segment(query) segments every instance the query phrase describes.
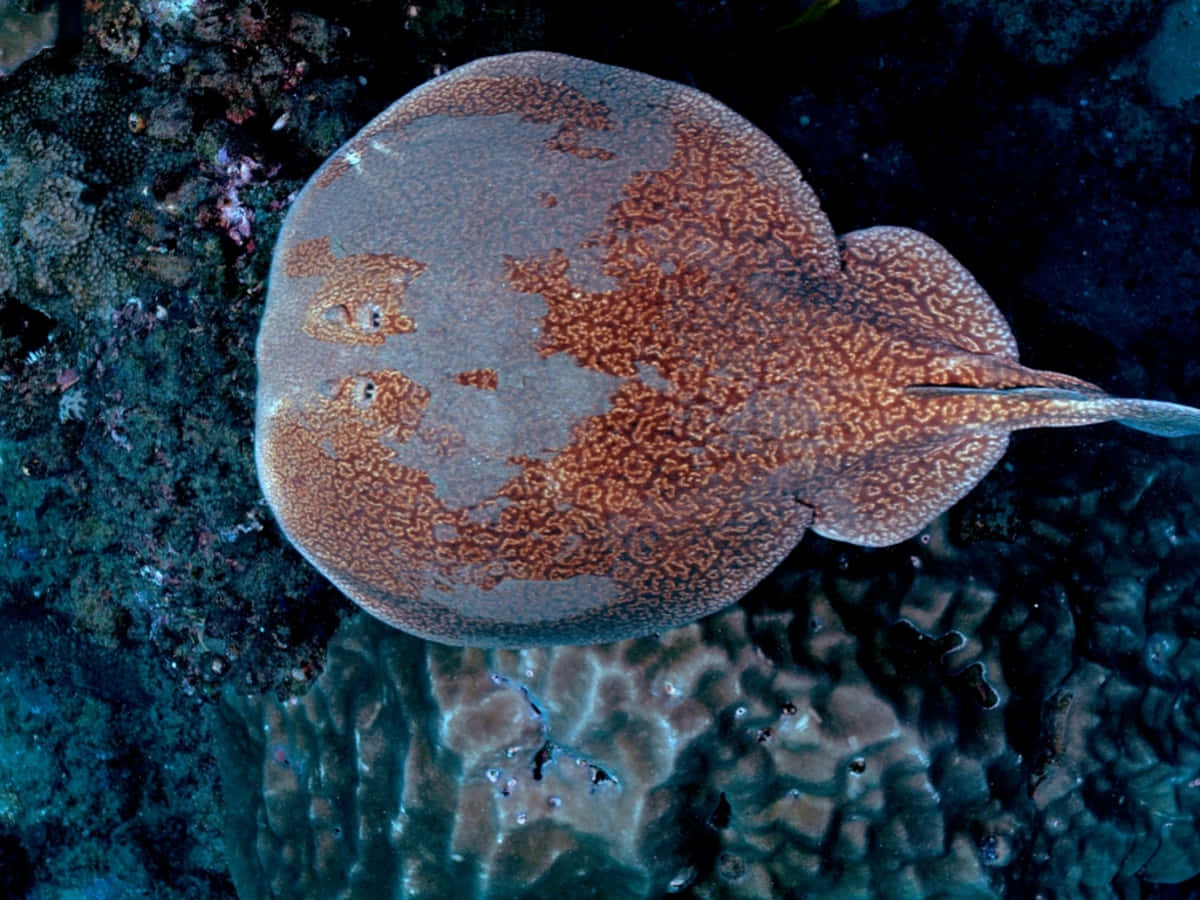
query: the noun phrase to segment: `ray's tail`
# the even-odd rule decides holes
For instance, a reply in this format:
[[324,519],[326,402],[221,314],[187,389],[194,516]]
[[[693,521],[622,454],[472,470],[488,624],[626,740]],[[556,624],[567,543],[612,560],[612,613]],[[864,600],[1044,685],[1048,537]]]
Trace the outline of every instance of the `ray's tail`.
[[1110,411],[1109,418],[1134,429],[1165,437],[1176,437],[1200,434],[1200,409],[1167,402],[1139,399],[1107,398],[1106,404]]
[[1165,437],[1178,437],[1200,434],[1200,409],[1162,401],[1113,397],[1100,391],[1062,387],[1030,386],[995,388],[920,385],[907,388],[905,393],[955,399],[978,406],[980,413],[978,422],[993,426],[1002,424],[1011,429],[1086,425],[1114,421],[1141,431]]

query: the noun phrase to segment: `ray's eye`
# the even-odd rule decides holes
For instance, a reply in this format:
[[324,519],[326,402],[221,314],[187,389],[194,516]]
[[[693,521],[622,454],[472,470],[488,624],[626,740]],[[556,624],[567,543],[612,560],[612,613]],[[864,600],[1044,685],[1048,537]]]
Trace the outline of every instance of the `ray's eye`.
[[378,304],[370,303],[365,307],[362,317],[362,326],[364,330],[371,331],[377,331],[382,327],[383,321],[383,310]]
[[351,395],[352,403],[356,408],[363,409],[370,407],[377,394],[378,386],[372,379],[360,377],[356,379],[352,387]]

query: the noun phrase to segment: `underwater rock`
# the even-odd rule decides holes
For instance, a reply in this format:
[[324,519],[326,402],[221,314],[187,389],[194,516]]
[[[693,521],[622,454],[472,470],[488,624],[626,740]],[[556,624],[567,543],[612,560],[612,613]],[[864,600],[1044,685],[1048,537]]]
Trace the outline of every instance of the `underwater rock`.
[[41,50],[53,45],[57,35],[59,6],[57,0],[42,0],[30,9],[16,0],[0,0],[0,76],[8,74]]
[[1160,102],[1168,106],[1180,106],[1200,94],[1200,21],[1200,4],[1195,0],[1178,0],[1163,13],[1160,26],[1153,39],[1146,44],[1144,52],[1147,68],[1146,79],[1148,85]]
[[1023,62],[1044,65],[1064,66],[1076,60],[1090,48],[1119,36],[1125,40],[1143,32],[1154,23],[1157,4],[1151,0],[1105,0],[1049,5],[1033,0],[953,0],[950,5],[973,17],[990,18],[992,29],[1006,51]]

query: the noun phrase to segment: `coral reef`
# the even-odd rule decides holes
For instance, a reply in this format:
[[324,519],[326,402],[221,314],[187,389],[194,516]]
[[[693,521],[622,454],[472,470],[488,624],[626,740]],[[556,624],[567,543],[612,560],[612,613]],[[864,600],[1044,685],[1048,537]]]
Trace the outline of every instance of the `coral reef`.
[[[1178,882],[1199,872],[1200,724],[1193,711],[1200,642],[1170,637],[1194,629],[1195,608],[1177,601],[1198,589],[1200,533],[1175,521],[1195,521],[1200,478],[1194,466],[1140,462],[1120,489],[1039,498],[1030,512],[1046,545],[961,538],[976,508],[927,532],[919,550],[886,555],[829,547],[822,569],[781,571],[737,609],[659,636],[605,646],[480,651],[423,644],[362,617],[348,620],[329,645],[328,667],[302,699],[225,696],[217,757],[228,789],[227,828],[235,880],[244,898],[304,896],[542,896],[566,889],[585,870],[595,896],[653,897],[686,889],[696,897],[772,897],[800,887],[807,897],[1002,897],[1032,882],[1099,889],[1131,879]],[[1081,529],[1102,492],[1145,530]],[[1061,547],[1060,534],[1089,565],[1057,588],[1053,571]],[[1181,580],[1158,581],[1165,566]]]
[[[570,891],[581,870],[588,873],[590,897],[651,897],[690,888],[695,896],[775,897],[805,876],[810,896],[846,896],[848,887],[876,885],[882,896],[992,896],[983,865],[967,831],[954,834],[931,773],[933,750],[868,683],[839,683],[773,662],[750,638],[746,613],[739,610],[653,638],[606,646],[487,652],[422,645],[361,618],[349,621],[329,645],[329,666],[303,700],[230,699],[219,758],[232,802],[227,828],[240,896],[507,897]],[[980,794],[981,768],[954,774]],[[821,874],[829,847],[840,864],[838,874]],[[789,613],[773,619],[785,628]]]
[[[192,114],[158,89],[98,62],[64,73],[40,58],[26,64],[8,80],[0,109],[0,303],[13,325],[3,331],[4,426],[15,456],[0,475],[11,501],[49,512],[28,523],[16,539],[46,560],[35,568],[6,572],[8,583],[52,594],[55,603],[112,641],[112,615],[124,608],[144,630],[156,622],[155,643],[191,692],[204,691],[216,673],[287,683],[298,660],[291,654],[270,664],[277,637],[255,637],[257,616],[246,605],[270,560],[252,549],[261,527],[245,428],[253,374],[247,351],[258,313],[253,299],[266,262],[244,258],[246,231],[224,228],[217,210],[226,196],[259,206],[286,197],[289,184],[270,185],[255,177],[232,178],[222,124],[194,136],[180,122]],[[65,536],[91,551],[82,567],[46,551]],[[303,607],[309,579],[277,583],[280,594]],[[205,621],[202,639],[188,637]]]

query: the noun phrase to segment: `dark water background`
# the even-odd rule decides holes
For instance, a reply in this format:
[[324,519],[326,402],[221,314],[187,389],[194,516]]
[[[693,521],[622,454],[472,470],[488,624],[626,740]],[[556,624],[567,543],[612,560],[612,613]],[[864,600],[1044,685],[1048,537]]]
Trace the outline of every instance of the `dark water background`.
[[[917,541],[873,552],[807,537],[779,571],[732,612],[662,641],[537,657],[544,669],[604,673],[632,688],[590,708],[552,678],[521,680],[528,659],[433,649],[353,619],[353,609],[286,546],[259,497],[252,466],[253,345],[271,245],[289,196],[330,152],[394,99],[437,72],[491,52],[552,48],[700,87],[756,123],[798,163],[839,233],[876,224],[908,225],[933,235],[975,274],[1014,327],[1025,364],[1072,373],[1117,393],[1200,404],[1200,209],[1200,12],[1194,2],[990,3],[796,2],[424,3],[108,0],[65,9],[66,39],[0,78],[0,896],[50,898],[235,897],[336,896],[418,896],[698,896],[1190,897],[1200,868],[1200,681],[1200,446],[1107,427],[1018,434],[1006,459],[973,494]],[[689,719],[654,716],[669,669],[688,687]],[[9,61],[39,4],[0,6]],[[367,742],[346,739],[355,720],[381,744],[374,759],[392,779],[357,778]],[[810,710],[823,724],[814,747],[798,752],[783,733]],[[612,782],[640,811],[622,823],[603,811]],[[520,794],[542,802],[533,837],[521,839]],[[849,750],[857,727],[876,743]]]

